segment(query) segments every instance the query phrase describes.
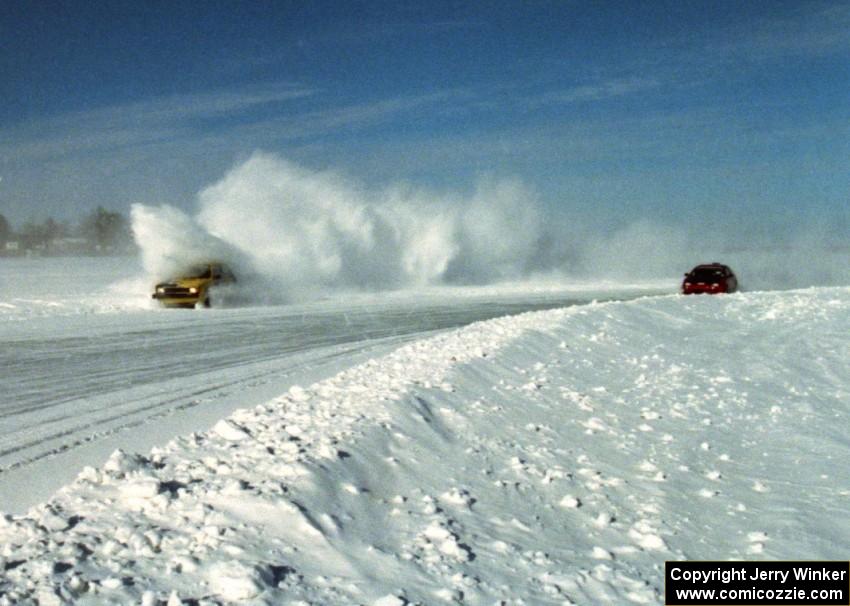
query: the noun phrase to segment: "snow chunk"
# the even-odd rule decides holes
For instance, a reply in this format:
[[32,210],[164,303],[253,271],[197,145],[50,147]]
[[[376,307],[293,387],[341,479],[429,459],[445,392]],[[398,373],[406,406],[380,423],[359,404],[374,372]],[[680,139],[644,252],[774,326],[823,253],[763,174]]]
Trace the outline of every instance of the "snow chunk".
[[243,441],[251,437],[246,429],[227,419],[222,419],[213,427],[212,431],[227,441],[235,441],[233,442]]
[[298,402],[302,402],[306,401],[310,398],[310,394],[302,387],[298,385],[293,385],[289,390],[289,396],[293,401]]
[[456,506],[469,508],[474,504],[475,500],[466,489],[459,488],[455,487],[440,496],[440,500],[445,503]]
[[38,508],[38,517],[41,524],[47,529],[54,532],[66,530],[70,524],[54,507],[48,506],[41,506]]
[[441,525],[437,522],[434,522],[423,531],[423,536],[436,546],[441,553],[454,559],[461,562],[469,561],[472,557],[471,550],[465,545],[459,543],[457,535]]
[[613,554],[609,551],[599,546],[595,546],[591,553],[591,557],[595,559],[604,560],[613,560],[614,558]]
[[[148,466],[147,459],[137,454],[129,454],[121,449],[117,449],[111,455],[102,468],[113,476],[121,477],[132,472],[138,471]],[[96,476],[96,473],[87,472],[89,477]]]
[[210,567],[207,577],[211,588],[213,592],[228,602],[251,599],[257,596],[264,588],[263,572],[260,568],[235,561],[220,562]]
[[635,544],[644,549],[650,551],[658,551],[667,549],[667,545],[664,541],[649,525],[644,522],[639,522],[629,530],[629,535],[635,543]]
[[156,478],[149,476],[139,476],[122,483],[119,489],[122,496],[128,499],[150,499],[156,496],[161,491],[161,484]]
[[559,505],[564,508],[572,509],[579,508],[582,504],[579,498],[573,495],[566,495],[560,500]]

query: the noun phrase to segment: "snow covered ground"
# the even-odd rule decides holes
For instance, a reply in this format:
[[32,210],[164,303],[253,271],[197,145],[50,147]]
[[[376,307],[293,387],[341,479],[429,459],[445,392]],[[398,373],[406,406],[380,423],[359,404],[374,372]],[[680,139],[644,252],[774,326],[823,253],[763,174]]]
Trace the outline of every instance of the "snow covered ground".
[[[0,603],[283,604],[531,604],[660,603],[665,559],[845,559],[850,535],[850,475],[844,470],[850,444],[845,432],[850,404],[849,288],[825,288],[714,297],[663,296],[568,307],[488,320],[387,345],[311,383],[310,378],[258,403],[242,378],[234,386],[250,406],[150,450],[115,452],[104,465],[90,466],[52,498],[21,515],[0,517]],[[262,311],[222,310],[216,321]],[[132,325],[166,315],[142,310]]]
[[139,278],[142,270],[134,259],[56,259],[4,259],[0,270],[0,511],[21,513],[72,480],[85,465],[100,466],[116,447],[143,452],[176,436],[209,427],[238,408],[262,403],[287,390],[294,383],[324,379],[351,365],[389,351],[407,341],[441,330],[524,310],[551,308],[599,299],[633,297],[649,292],[670,292],[674,284],[610,285],[531,284],[472,288],[435,288],[377,294],[353,293],[299,305],[273,305],[193,311],[160,309],[150,298],[151,279]]

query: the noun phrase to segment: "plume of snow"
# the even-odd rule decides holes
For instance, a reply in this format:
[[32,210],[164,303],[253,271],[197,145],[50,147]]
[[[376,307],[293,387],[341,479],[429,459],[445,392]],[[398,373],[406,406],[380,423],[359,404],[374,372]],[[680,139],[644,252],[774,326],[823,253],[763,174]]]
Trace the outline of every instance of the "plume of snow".
[[478,283],[522,277],[536,263],[542,226],[537,196],[517,180],[481,180],[471,195],[437,194],[400,185],[373,192],[335,173],[312,171],[272,155],[257,153],[200,193],[198,215],[193,218],[172,207],[134,206],[132,213],[134,235],[142,251],[144,268],[153,275],[174,272],[178,266],[212,257],[229,260],[258,277],[285,301],[335,290],[399,288],[444,283]]
[[335,291],[378,290],[445,284],[484,284],[539,276],[626,280],[631,283],[667,277],[673,283],[695,264],[712,261],[730,263],[748,288],[785,288],[818,284],[842,284],[850,280],[846,248],[825,253],[822,239],[801,229],[783,244],[740,242],[721,231],[712,235],[691,226],[641,219],[613,228],[586,229],[579,223],[556,222],[542,207],[536,193],[517,179],[480,178],[470,192],[434,192],[401,183],[375,190],[334,172],[310,170],[272,154],[257,152],[200,193],[195,217],[169,206],[133,206],[132,226],[147,274],[162,279],[196,262],[215,258],[230,263],[239,275],[255,282],[249,290],[272,302],[308,299]]

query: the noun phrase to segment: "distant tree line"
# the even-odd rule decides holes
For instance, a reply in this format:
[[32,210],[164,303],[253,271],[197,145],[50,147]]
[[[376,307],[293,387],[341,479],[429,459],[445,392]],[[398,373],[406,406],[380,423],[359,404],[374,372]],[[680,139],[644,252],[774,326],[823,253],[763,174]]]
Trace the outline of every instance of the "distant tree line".
[[40,223],[28,222],[16,229],[10,223],[4,215],[0,214],[0,256],[81,255],[114,255],[131,253],[135,247],[127,217],[119,212],[110,211],[100,206],[75,223],[49,218]]

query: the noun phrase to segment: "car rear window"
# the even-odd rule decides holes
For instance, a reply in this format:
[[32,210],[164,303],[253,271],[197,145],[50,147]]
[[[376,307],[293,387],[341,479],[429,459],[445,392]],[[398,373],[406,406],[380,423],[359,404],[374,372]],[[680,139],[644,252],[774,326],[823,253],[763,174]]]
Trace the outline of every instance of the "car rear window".
[[697,282],[718,282],[724,279],[724,274],[722,270],[716,269],[694,269],[688,276],[689,280]]

